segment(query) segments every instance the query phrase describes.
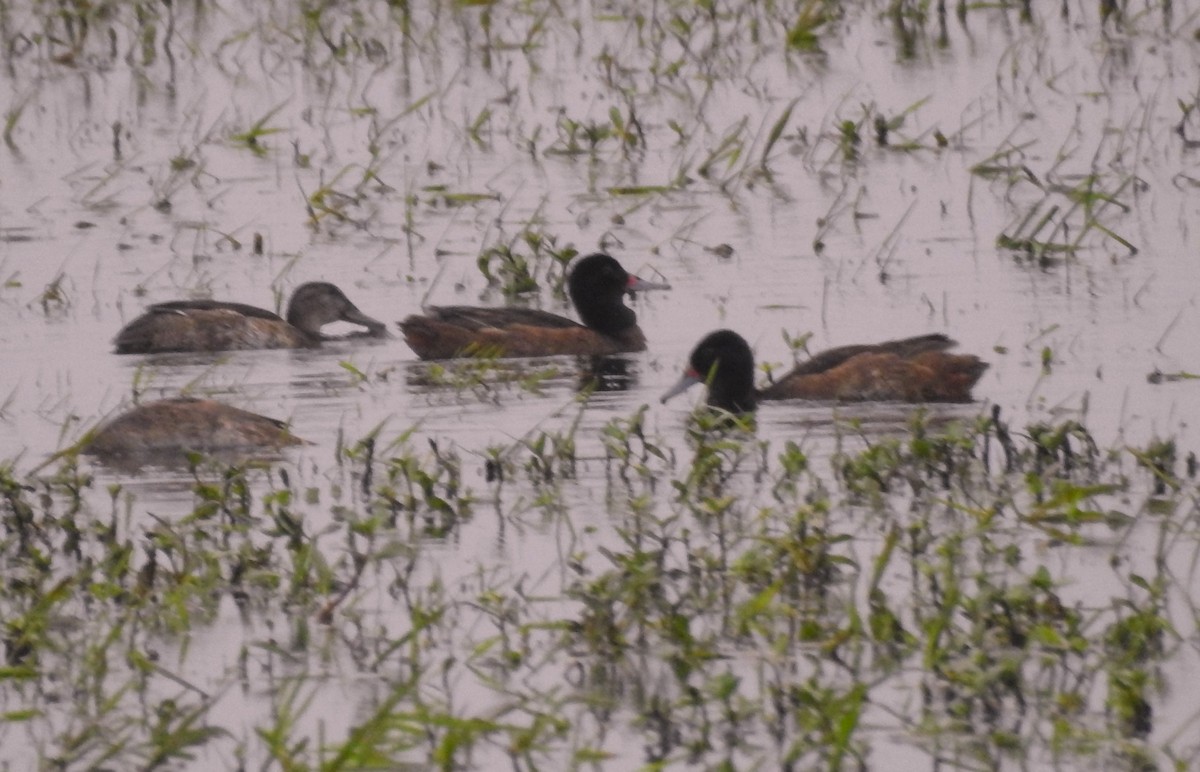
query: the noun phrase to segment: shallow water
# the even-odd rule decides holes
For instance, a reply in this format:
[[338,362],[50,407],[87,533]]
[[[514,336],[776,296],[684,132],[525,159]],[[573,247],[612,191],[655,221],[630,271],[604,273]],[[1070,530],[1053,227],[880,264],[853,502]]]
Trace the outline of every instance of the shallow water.
[[[130,401],[193,392],[288,421],[311,445],[286,455],[297,480],[322,492],[315,518],[337,497],[336,452],[381,426],[384,442],[415,426],[414,446],[433,440],[462,456],[463,482],[480,500],[475,517],[448,542],[432,540],[420,576],[467,584],[478,570],[529,578],[533,593],[558,598],[569,581],[562,521],[533,507],[538,486],[518,477],[498,493],[484,475],[488,451],[578,423],[576,477],[555,482],[574,532],[588,531],[589,548],[615,542],[600,429],[648,404],[647,433],[664,442],[680,469],[690,456],[682,435],[698,390],[663,407],[657,403],[701,335],[722,325],[744,333],[761,361],[785,363],[792,357],[781,335],[811,332],[810,349],[942,330],[992,365],[976,388],[977,404],[934,407],[935,418],[983,415],[995,404],[1013,427],[1077,417],[1105,449],[1172,437],[1184,451],[1196,448],[1196,381],[1147,382],[1149,373],[1200,372],[1194,233],[1200,213],[1200,156],[1173,131],[1196,96],[1195,3],[1129,13],[1124,27],[1100,23],[1092,3],[1020,21],[1015,10],[984,9],[919,26],[908,45],[880,8],[850,8],[822,34],[822,54],[791,53],[781,45],[787,19],[752,5],[724,9],[713,20],[691,5],[480,8],[454,4],[413,11],[408,34],[386,3],[324,10],[323,31],[346,47],[337,55],[285,4],[179,6],[171,35],[162,19],[149,54],[129,9],[117,8],[68,61],[28,8],[2,12],[10,47],[0,80],[0,102],[20,112],[0,157],[0,348],[7,366],[0,384],[0,456],[28,471]],[[583,253],[604,248],[642,276],[663,275],[674,287],[633,301],[651,350],[629,357],[624,389],[597,393],[581,406],[574,359],[520,362],[521,372],[543,375],[535,392],[513,383],[457,389],[437,385],[400,339],[335,342],[313,351],[238,352],[217,356],[115,356],[111,336],[150,303],[184,297],[215,297],[273,308],[304,280],[334,280],[368,316],[392,322],[428,303],[504,303],[475,267],[478,254],[499,243],[528,254],[526,231]],[[756,435],[774,446],[798,440],[823,474],[854,420],[869,439],[904,429],[911,411],[901,406],[766,405]],[[188,672],[223,683],[241,642],[265,634],[227,605],[209,630],[196,632]],[[194,504],[187,470],[95,468],[98,480],[119,480],[156,514],[186,515]],[[1059,568],[1072,601],[1099,606],[1124,590],[1103,568],[1110,550],[1097,548],[1095,567],[1074,557]],[[1078,243],[1076,253],[1039,260],[996,245],[1001,234],[1026,238],[1055,205],[1056,241]],[[1189,720],[1195,700],[1176,694],[1159,706],[1161,739]],[[372,687],[338,673],[326,683],[351,706]],[[838,139],[842,121],[861,122],[856,161]],[[900,121],[886,149],[874,143],[872,119]],[[1089,174],[1103,196],[1085,204],[1067,194]],[[612,111],[638,124],[629,146],[613,135]],[[1155,536],[1150,531],[1120,548],[1136,565]],[[260,154],[236,138],[261,120]],[[793,103],[790,118],[762,164],[773,126]],[[381,597],[372,612],[385,627],[397,611]],[[333,736],[357,715],[319,717]],[[545,292],[530,303],[569,314]],[[1185,672],[1196,659],[1189,650],[1172,663]],[[590,147],[586,126],[610,132]],[[858,525],[864,556],[877,546]],[[251,254],[255,234],[263,236],[265,255]],[[263,706],[238,694],[248,715]],[[898,747],[881,736],[875,754]]]

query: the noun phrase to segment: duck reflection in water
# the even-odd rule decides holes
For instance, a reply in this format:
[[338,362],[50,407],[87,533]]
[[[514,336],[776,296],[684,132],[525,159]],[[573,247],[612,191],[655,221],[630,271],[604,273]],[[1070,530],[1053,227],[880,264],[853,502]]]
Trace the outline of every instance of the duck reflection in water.
[[620,356],[602,357],[580,358],[581,367],[577,380],[577,392],[625,392],[637,384],[638,369],[635,362]]

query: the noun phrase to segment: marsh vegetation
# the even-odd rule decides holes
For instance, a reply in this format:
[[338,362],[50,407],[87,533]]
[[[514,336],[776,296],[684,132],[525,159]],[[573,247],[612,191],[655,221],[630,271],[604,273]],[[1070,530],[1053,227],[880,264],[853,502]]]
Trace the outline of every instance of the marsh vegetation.
[[[1,744],[12,768],[493,769],[497,768],[1188,769],[1198,764],[1200,699],[1187,685],[1200,663],[1195,395],[1199,201],[1200,8],[1194,2],[1017,4],[769,2],[147,2],[114,1],[0,6],[0,328],[6,375],[0,385]],[[418,362],[397,336],[290,351],[114,356],[110,338],[152,302],[213,297],[276,307],[305,281],[335,281],[367,316],[391,323],[428,303],[516,303],[564,313],[566,265],[597,249],[674,288],[635,302],[650,351],[590,364],[567,358]],[[699,337],[715,327],[737,328],[754,346],[761,380],[825,346],[945,331],[991,364],[970,405],[770,404],[745,426],[655,402]],[[212,397],[282,418],[309,444],[276,458],[206,458],[128,471],[71,452],[104,416],[136,402],[183,395]]]

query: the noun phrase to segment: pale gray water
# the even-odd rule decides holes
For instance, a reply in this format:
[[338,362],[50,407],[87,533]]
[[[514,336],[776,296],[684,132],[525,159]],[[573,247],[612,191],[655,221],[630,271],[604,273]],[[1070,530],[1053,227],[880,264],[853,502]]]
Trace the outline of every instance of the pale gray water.
[[[537,395],[507,385],[488,395],[420,387],[421,367],[401,339],[341,343],[306,352],[242,352],[219,357],[117,357],[109,341],[145,304],[204,295],[270,307],[304,280],[334,280],[365,313],[389,323],[430,303],[503,303],[474,266],[481,249],[501,243],[526,252],[525,228],[587,252],[603,247],[642,275],[663,274],[674,289],[642,296],[635,305],[651,350],[631,357],[631,388],[594,396],[581,418],[579,481],[562,484],[576,529],[595,527],[597,544],[608,540],[598,428],[649,403],[648,428],[687,458],[680,435],[695,393],[662,407],[656,402],[702,334],[723,325],[743,332],[762,361],[787,362],[781,331],[812,332],[811,349],[944,330],[992,365],[976,389],[978,404],[944,409],[965,417],[998,405],[1012,425],[1080,417],[1104,448],[1173,436],[1183,450],[1195,448],[1196,381],[1149,384],[1150,372],[1200,372],[1200,263],[1192,238],[1200,217],[1200,153],[1174,133],[1182,103],[1197,99],[1196,3],[1130,14],[1128,29],[1100,31],[1093,4],[1069,4],[1069,22],[1048,7],[1030,24],[1005,9],[971,10],[965,27],[950,16],[942,42],[932,20],[907,61],[879,9],[851,11],[823,37],[824,57],[785,52],[780,21],[757,9],[727,10],[713,29],[695,7],[653,4],[640,28],[622,4],[494,9],[487,55],[478,9],[452,4],[416,13],[408,40],[384,4],[356,4],[364,25],[331,10],[323,19],[351,52],[337,61],[318,37],[301,44],[296,10],[285,4],[178,8],[177,36],[144,67],[129,19],[113,25],[117,55],[96,34],[71,66],[52,62],[62,47],[30,42],[4,63],[0,105],[24,107],[0,159],[0,457],[26,471],[128,401],[136,384],[145,396],[203,393],[282,419],[315,444],[289,455],[303,484],[325,489],[339,434],[351,443],[385,421],[384,438],[417,424],[415,445],[431,438],[463,455],[465,483],[487,502],[482,456],[535,430],[564,431],[575,418],[573,361]],[[504,529],[481,502],[475,519],[422,570],[465,581],[479,564],[533,577],[547,595],[560,591],[561,531],[527,516]],[[1137,255],[1097,229],[1081,237],[1078,254],[1041,267],[995,244],[1055,206],[1072,213],[1056,241],[1076,240],[1089,217],[1055,186],[1074,187],[1087,174],[1118,203],[1093,203],[1096,220],[1137,247]],[[760,413],[760,439],[801,439],[816,460],[831,452],[831,406],[768,405]],[[589,152],[564,154],[568,123],[606,125],[632,103],[648,147],[627,149],[611,137]],[[192,500],[181,472],[153,471],[121,479],[158,510],[186,510]],[[916,138],[922,147],[907,152],[875,146],[870,119],[910,110],[891,143]],[[1072,562],[1063,575],[1089,577],[1065,592],[1105,602],[1116,589]],[[304,200],[325,184],[348,219],[325,214],[312,229]],[[863,121],[859,162],[845,163],[836,132],[843,121]],[[796,104],[763,174],[758,163],[772,126],[794,99]],[[835,410],[903,426],[905,410],[867,406]],[[261,158],[230,138],[266,117]],[[685,48],[670,31],[672,12],[707,30]],[[8,9],[5,27],[34,38],[30,9]],[[704,178],[698,168],[729,136],[746,143],[738,156],[720,152]],[[969,172],[984,161],[1029,171],[990,179]],[[621,195],[614,186],[676,185],[669,193]],[[65,303],[40,302],[43,288],[60,276]],[[238,623],[232,608],[208,635],[223,640]],[[507,507],[532,494],[518,482],[505,491]],[[450,206],[441,189],[485,197]],[[1179,694],[1178,722],[1187,722],[1195,700]],[[266,256],[249,253],[256,232],[265,238]],[[355,693],[357,684],[333,681],[329,689]],[[949,147],[935,148],[934,129],[949,137]],[[337,735],[348,710],[325,729]],[[212,661],[228,669],[234,651]]]

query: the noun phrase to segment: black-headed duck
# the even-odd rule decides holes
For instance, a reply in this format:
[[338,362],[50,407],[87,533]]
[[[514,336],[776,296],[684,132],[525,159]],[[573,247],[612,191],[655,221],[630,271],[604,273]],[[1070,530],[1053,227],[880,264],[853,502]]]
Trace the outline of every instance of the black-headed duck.
[[711,406],[736,413],[752,412],[760,400],[801,399],[831,401],[971,402],[971,389],[989,365],[973,355],[946,353],[957,343],[943,334],[933,334],[873,344],[843,346],[821,352],[801,363],[777,381],[760,390],[753,384],[754,357],[749,345],[738,333],[728,330],[719,330],[706,336],[691,353],[688,367],[679,382],[662,397],[662,402],[698,383],[708,383],[707,403]]
[[638,325],[635,313],[623,303],[623,295],[627,292],[651,289],[668,289],[668,284],[647,281],[629,273],[611,256],[597,253],[580,259],[568,277],[568,293],[582,323],[548,312],[534,309],[457,306],[428,307],[423,315],[412,315],[398,323],[407,343],[423,359],[444,359],[481,354],[509,357],[568,355],[604,356],[617,353],[644,351],[647,340]]

